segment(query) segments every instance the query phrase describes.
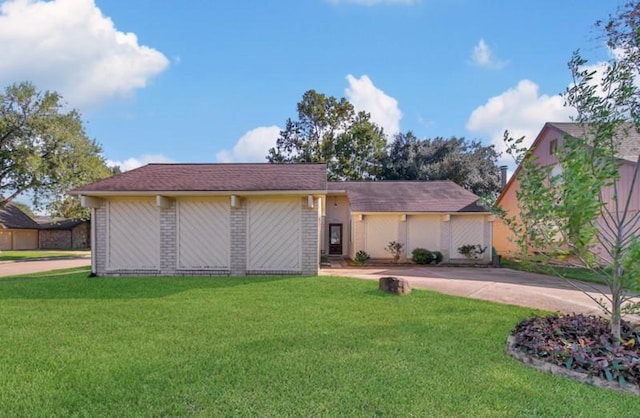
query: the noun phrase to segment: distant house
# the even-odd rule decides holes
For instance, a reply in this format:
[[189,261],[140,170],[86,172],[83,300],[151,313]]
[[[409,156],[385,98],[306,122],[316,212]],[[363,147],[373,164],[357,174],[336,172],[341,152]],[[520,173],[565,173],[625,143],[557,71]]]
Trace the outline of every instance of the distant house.
[[43,217],[36,217],[35,221],[39,224],[38,243],[39,249],[85,249],[90,247],[90,222],[76,219]]
[[[99,275],[185,275],[318,274],[320,252],[351,257],[359,250],[369,251],[374,258],[390,258],[383,249],[392,239],[403,243],[407,252],[419,246],[442,251],[447,260],[461,258],[456,246],[476,243],[491,248],[491,216],[476,204],[478,197],[451,182],[359,182],[327,183],[325,164],[151,164],[72,190],[71,194],[80,195],[83,205],[92,209],[92,270]],[[489,261],[491,251],[487,251],[484,261]]]
[[0,208],[0,250],[27,250],[38,249],[38,234],[40,226],[31,218],[16,206],[8,202],[3,208]]
[[[561,169],[556,156],[557,151],[562,145],[566,135],[577,138],[583,138],[585,134],[584,125],[576,123],[546,123],[532,144],[531,149],[539,164],[551,168],[552,174],[561,174]],[[618,159],[620,163],[619,198],[620,202],[629,202],[629,213],[637,213],[640,208],[640,179],[636,179],[635,191],[631,196],[627,195],[634,177],[634,168],[640,154],[640,137],[633,128],[618,138],[620,142]],[[509,217],[517,216],[520,212],[516,195],[519,188],[518,174],[520,170],[519,166],[498,197],[496,204],[507,212]],[[512,242],[513,235],[506,225],[500,220],[496,220],[493,225],[493,244],[498,253],[506,255],[512,254],[517,251],[516,245]],[[612,188],[603,190],[603,202],[611,204]]]

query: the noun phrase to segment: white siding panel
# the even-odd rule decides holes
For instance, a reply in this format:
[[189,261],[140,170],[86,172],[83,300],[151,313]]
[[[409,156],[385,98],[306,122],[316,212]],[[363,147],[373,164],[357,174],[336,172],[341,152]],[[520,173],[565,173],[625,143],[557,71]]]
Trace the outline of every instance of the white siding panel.
[[230,229],[230,214],[229,201],[179,201],[178,206],[178,269],[229,269]]
[[384,250],[390,242],[398,240],[399,216],[395,215],[365,215],[364,220],[365,226],[364,230],[365,236],[365,251],[373,258],[390,258],[392,255]]
[[248,202],[248,241],[247,245],[248,255],[248,269],[273,271],[282,270],[299,270],[301,265],[301,204],[299,199],[282,201],[261,199],[255,199]]
[[[487,245],[484,239],[484,216],[451,216],[450,224],[451,230],[451,237],[450,258],[463,258],[465,257],[458,252],[458,248],[464,245],[473,245],[480,244],[483,248]],[[491,251],[489,248],[487,251]]]
[[154,201],[113,201],[109,203],[108,234],[108,269],[112,270],[125,269],[159,269],[159,212]]
[[407,249],[406,254],[409,259],[414,248],[422,248],[434,251],[443,251],[440,247],[441,243],[440,237],[441,235],[441,217],[437,215],[410,215],[407,220]]

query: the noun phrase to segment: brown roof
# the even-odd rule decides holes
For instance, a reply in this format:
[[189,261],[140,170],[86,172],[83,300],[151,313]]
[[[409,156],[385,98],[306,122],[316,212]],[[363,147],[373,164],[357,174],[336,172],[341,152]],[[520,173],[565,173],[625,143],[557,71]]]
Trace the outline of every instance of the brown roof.
[[[619,142],[618,158],[636,163],[640,154],[640,134],[630,122],[622,125],[621,129],[616,136]],[[531,150],[535,149],[542,140],[544,132],[551,127],[576,138],[581,138],[586,136],[585,131],[589,124],[587,123],[565,122],[547,122],[537,135],[530,147]],[[522,167],[522,162],[516,169],[513,175],[512,175],[496,200],[497,206],[507,194],[510,189],[512,184],[516,179]]]
[[349,199],[351,210],[356,212],[487,212],[487,210],[476,203],[479,197],[451,181],[347,181],[345,182],[328,182],[328,190],[334,192],[345,191]]
[[[633,162],[637,161],[640,154],[640,134],[635,128],[632,123],[624,123],[620,128],[615,137],[619,140],[618,158]],[[561,123],[551,122],[547,124],[560,130],[573,137],[580,138],[589,136],[588,127],[589,124],[573,123]]]
[[93,192],[169,192],[238,191],[326,191],[326,164],[276,164],[262,163],[248,164],[151,164],[71,190],[70,194],[83,194]]
[[87,222],[79,219],[63,218],[44,216],[39,216],[35,218],[35,220],[41,229],[52,230],[64,230],[71,229],[80,224]]
[[0,224],[6,228],[15,229],[38,229],[39,225],[21,210],[10,203],[7,203],[4,208],[0,208]]

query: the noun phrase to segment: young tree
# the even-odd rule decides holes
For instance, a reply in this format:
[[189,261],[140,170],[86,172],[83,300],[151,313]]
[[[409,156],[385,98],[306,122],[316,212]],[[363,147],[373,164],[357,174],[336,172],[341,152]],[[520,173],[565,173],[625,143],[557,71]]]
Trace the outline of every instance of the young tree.
[[[519,148],[519,140],[508,139],[510,152],[522,163],[518,178],[520,186],[517,196],[521,212],[518,216],[506,217],[505,221],[512,231],[524,258],[536,249],[547,263],[567,254],[573,263],[597,272],[603,277],[611,293],[595,299],[610,318],[612,334],[619,340],[621,315],[625,313],[638,313],[640,307],[634,296],[640,288],[640,213],[633,203],[640,198],[640,140],[633,144],[628,138],[638,138],[640,134],[640,91],[637,82],[640,66],[640,4],[629,3],[606,23],[605,32],[609,47],[617,53],[600,73],[588,68],[579,51],[575,52],[569,64],[574,82],[565,95],[566,105],[577,109],[576,121],[583,131],[580,135],[566,137],[557,154],[561,172],[553,173],[550,167],[541,167],[532,155]],[[620,171],[627,170],[627,177],[622,181]]]
[[61,98],[56,92],[38,92],[31,83],[26,82],[8,86],[0,97],[0,196],[0,208],[27,190],[32,193],[34,206],[40,208],[64,198],[67,190],[109,175],[109,171],[101,154],[101,148],[97,143],[86,136],[79,113],[75,110],[64,112]]
[[445,139],[440,137],[420,140],[411,132],[397,134],[389,147],[388,158],[385,165],[384,178],[390,180],[450,180],[480,196],[490,195],[495,198],[501,189],[500,170],[497,164],[498,154],[495,150],[493,145],[484,146],[478,141],[468,141],[463,138],[453,138]]
[[386,147],[386,140],[382,129],[370,121],[370,115],[365,112],[356,112],[352,104],[344,98],[338,99],[310,90],[304,93],[301,101],[297,104],[298,120],[287,119],[284,130],[280,132],[276,147],[270,149],[266,160],[272,163],[301,162],[322,162],[327,164],[329,180],[351,180],[374,179],[380,175]]

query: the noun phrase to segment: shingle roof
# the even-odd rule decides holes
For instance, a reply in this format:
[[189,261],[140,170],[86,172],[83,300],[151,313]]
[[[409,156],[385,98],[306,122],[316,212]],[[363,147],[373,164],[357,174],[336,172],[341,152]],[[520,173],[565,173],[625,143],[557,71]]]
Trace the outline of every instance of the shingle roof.
[[[620,126],[620,131],[616,136],[619,142],[618,158],[633,162],[637,161],[640,154],[640,134],[631,123],[626,123]],[[546,125],[552,126],[574,137],[579,138],[585,137],[585,129],[588,135],[588,124],[574,123],[564,123],[550,122]]]
[[162,192],[247,191],[307,191],[326,190],[326,164],[280,164],[257,163],[253,164],[151,164],[71,190],[70,194],[81,194],[91,192]]
[[17,229],[39,229],[39,225],[21,210],[10,203],[7,203],[4,208],[0,208],[0,224],[6,228]]
[[329,182],[328,191],[345,191],[349,199],[351,210],[355,212],[484,212],[488,211],[477,204],[479,197],[451,181],[348,181],[344,182]]
[[40,229],[53,230],[64,230],[71,229],[78,225],[87,221],[77,219],[63,218],[54,218],[46,216],[39,216],[34,220],[39,224]]

